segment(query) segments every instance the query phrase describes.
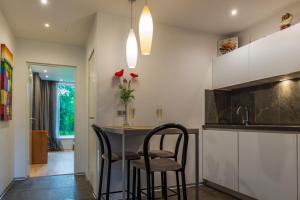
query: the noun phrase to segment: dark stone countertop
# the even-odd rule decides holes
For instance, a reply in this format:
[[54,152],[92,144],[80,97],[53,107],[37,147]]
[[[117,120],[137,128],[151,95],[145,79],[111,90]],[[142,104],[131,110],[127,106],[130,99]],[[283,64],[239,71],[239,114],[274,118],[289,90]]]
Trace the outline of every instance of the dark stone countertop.
[[299,132],[300,134],[300,125],[246,125],[248,126],[243,125],[225,124],[205,124],[207,125],[203,125],[203,129],[231,129],[248,130],[252,130],[271,131],[288,131]]

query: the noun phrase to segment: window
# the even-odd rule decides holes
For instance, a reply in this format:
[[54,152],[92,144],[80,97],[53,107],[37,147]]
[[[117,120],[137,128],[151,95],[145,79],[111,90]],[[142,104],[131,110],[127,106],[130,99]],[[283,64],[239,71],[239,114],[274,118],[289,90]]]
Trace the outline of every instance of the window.
[[59,137],[64,138],[70,138],[74,137],[74,126],[75,106],[75,88],[74,84],[64,83],[59,83],[57,86],[57,105],[58,114],[57,112],[58,118],[58,129]]

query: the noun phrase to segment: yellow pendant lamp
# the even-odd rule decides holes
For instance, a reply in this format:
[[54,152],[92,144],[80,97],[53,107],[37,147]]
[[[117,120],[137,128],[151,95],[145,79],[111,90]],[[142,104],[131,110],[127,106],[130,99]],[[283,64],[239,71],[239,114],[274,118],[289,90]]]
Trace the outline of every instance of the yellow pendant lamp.
[[137,63],[138,52],[138,48],[136,36],[134,30],[132,26],[132,5],[134,0],[130,0],[131,4],[131,29],[130,29],[126,45],[126,51],[127,63],[129,68],[135,68]]
[[139,23],[139,32],[141,51],[142,55],[150,55],[151,53],[152,42],[153,32],[153,22],[149,6],[148,7],[147,0],[146,1],[146,3],[142,11],[142,12]]

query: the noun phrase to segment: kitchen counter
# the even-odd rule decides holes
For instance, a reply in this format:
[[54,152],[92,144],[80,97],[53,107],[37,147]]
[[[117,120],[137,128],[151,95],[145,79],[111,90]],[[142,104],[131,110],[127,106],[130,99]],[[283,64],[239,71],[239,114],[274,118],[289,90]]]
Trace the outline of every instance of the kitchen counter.
[[223,124],[205,124],[207,125],[203,125],[203,129],[230,129],[249,130],[253,130],[272,131],[284,131],[289,132],[287,131],[296,132],[300,132],[300,125],[246,125],[248,126],[242,125]]

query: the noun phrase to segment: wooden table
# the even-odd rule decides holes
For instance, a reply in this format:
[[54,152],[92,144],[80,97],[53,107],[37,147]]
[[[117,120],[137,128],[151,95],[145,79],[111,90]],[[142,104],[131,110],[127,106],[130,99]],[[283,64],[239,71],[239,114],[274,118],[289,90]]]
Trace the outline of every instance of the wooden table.
[[[126,136],[146,136],[148,132],[154,128],[152,127],[144,127],[140,126],[130,127],[121,127],[111,126],[107,126],[105,127],[101,127],[109,134],[114,134],[121,135],[122,137],[122,167],[123,192],[122,197],[123,195],[123,200],[127,199],[125,193],[126,189],[125,160],[125,149],[126,141],[125,143]],[[199,200],[199,177],[200,173],[199,168],[199,152],[200,148],[199,143],[199,129],[195,128],[187,128],[189,134],[195,135],[195,181],[196,191],[195,200]],[[180,133],[173,132],[175,131],[170,129],[168,130],[163,132],[164,134],[168,134],[172,135]]]

